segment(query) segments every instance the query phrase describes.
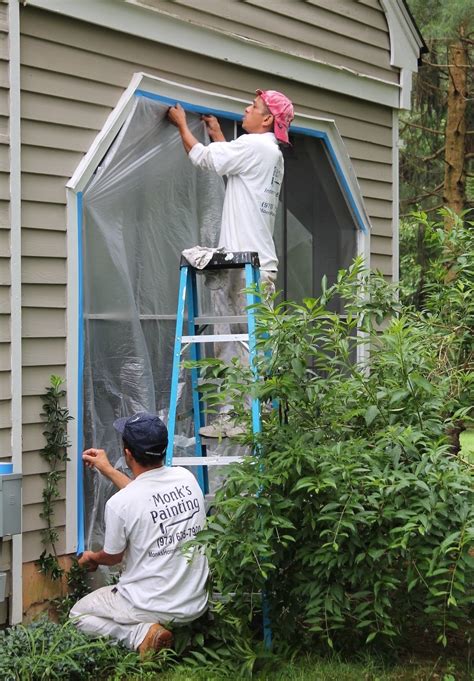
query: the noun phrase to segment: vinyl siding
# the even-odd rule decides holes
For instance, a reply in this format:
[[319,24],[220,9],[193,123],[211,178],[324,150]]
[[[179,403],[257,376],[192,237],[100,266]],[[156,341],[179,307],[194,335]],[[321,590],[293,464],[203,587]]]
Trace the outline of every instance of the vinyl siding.
[[[22,157],[23,403],[24,435],[25,516],[24,561],[36,559],[41,551],[38,514],[44,465],[38,453],[42,446],[41,397],[52,373],[65,376],[66,346],[66,279],[67,275],[65,185],[136,71],[142,71],[199,88],[246,99],[260,86],[284,90],[292,99],[298,112],[335,119],[354,165],[372,222],[372,265],[387,275],[391,275],[392,113],[388,108],[309,87],[189,53],[29,7],[21,7]],[[378,2],[353,3],[348,0],[300,2],[298,18],[288,22],[283,13],[297,2],[271,2],[271,12],[259,2],[226,2],[225,20],[216,16],[212,2],[173,2],[173,12],[190,18],[242,34],[275,41],[283,25],[287,41],[319,59],[329,55],[340,64],[391,80],[397,80],[389,65],[389,48],[385,18]],[[58,522],[64,522],[63,500],[58,501]],[[320,44],[321,26],[332,39]],[[58,548],[64,550],[62,528]],[[265,30],[251,27],[265,25]]]
[[293,0],[245,0],[239,3],[232,0],[176,0],[169,2],[165,0],[138,0],[140,5],[173,15],[184,20],[246,38],[280,50],[345,68],[392,82],[398,82],[398,72],[390,66],[390,49],[388,29],[383,9],[378,1],[369,4],[356,2],[352,0],[305,0],[297,2]]

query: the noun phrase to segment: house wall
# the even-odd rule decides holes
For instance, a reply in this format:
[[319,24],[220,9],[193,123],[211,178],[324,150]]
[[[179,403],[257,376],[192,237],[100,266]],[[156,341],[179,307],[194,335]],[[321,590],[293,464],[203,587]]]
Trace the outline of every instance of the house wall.
[[[43,481],[40,475],[46,468],[38,453],[42,446],[41,399],[51,374],[66,375],[66,236],[65,185],[128,84],[134,72],[142,71],[189,85],[249,100],[257,87],[281,89],[293,100],[298,112],[335,119],[353,162],[372,223],[371,265],[391,276],[392,154],[392,111],[388,108],[301,85],[297,83],[168,47],[26,6],[21,7],[22,209],[23,383],[24,561],[34,561],[42,551],[40,531],[43,524],[39,516]],[[376,0],[354,3],[347,0],[313,0],[300,4],[306,18],[293,27],[288,40],[321,58],[336,58],[340,51],[332,52],[332,45],[341,46],[340,63],[360,66],[374,74],[383,71],[386,79],[397,77],[389,68],[388,35],[381,10]],[[260,2],[228,3],[229,9],[243,4],[238,26],[235,18],[220,19],[211,12],[214,2],[173,2],[173,12],[205,12],[195,9],[199,4],[216,23],[231,22],[236,32],[244,21],[254,22],[257,13],[264,11]],[[324,48],[318,37],[318,47],[311,44],[311,34],[322,17],[332,21],[333,31]],[[347,46],[348,37],[337,37],[336,31],[343,28],[342,36],[357,35],[358,57],[354,60]],[[297,6],[289,1],[271,3],[274,22],[280,21],[284,5]],[[56,517],[60,527],[66,522],[63,498],[56,503]],[[5,353],[4,368],[8,372],[8,334],[1,338],[0,351]],[[8,190],[3,182],[1,210],[8,215]],[[60,528],[59,553],[64,552],[64,531]],[[369,51],[371,39],[378,44]],[[0,115],[4,117],[7,111],[3,105]],[[247,33],[258,31],[247,26]],[[4,425],[8,434],[8,415]],[[7,94],[4,85],[1,94]]]
[[282,51],[331,64],[395,83],[398,83],[398,73],[390,65],[390,44],[385,14],[378,0],[299,0],[246,0],[240,1],[190,0],[134,0],[134,3],[204,26],[247,38],[264,45],[273,46]]

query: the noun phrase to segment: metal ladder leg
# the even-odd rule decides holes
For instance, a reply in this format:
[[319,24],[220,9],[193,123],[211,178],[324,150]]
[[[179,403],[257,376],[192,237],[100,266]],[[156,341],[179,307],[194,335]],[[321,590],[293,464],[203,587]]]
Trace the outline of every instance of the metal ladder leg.
[[[258,381],[258,370],[256,364],[256,332],[255,309],[247,309],[249,344],[249,363],[254,376],[254,380]],[[247,305],[250,306],[255,304],[261,300],[258,291],[260,280],[260,274],[259,270],[250,264],[246,264],[245,268],[246,288],[250,288],[253,284],[256,288],[256,292],[247,293]],[[272,647],[272,634],[268,594],[264,590],[262,593],[262,607],[263,629],[264,646],[269,651]],[[254,434],[261,433],[260,401],[257,398],[252,398],[252,426]],[[258,451],[254,453],[258,456]]]
[[[256,363],[256,332],[255,311],[252,309],[247,309],[247,319],[249,342],[249,362],[255,381],[258,380],[258,373]],[[254,433],[261,433],[260,402],[258,398],[252,398],[251,406],[252,420],[252,429]],[[245,266],[245,281],[247,290],[253,286],[258,286],[259,282],[259,270],[248,263]],[[252,306],[258,302],[258,297],[256,292],[247,292],[246,296],[247,300],[247,306]]]
[[[191,368],[192,397],[193,403],[193,416],[195,443],[195,456],[201,457],[205,455],[205,447],[202,443],[201,437],[199,431],[203,423],[203,416],[202,405],[199,394],[199,379],[200,373],[198,368]],[[190,269],[188,275],[188,297],[187,301],[188,319],[188,334],[192,336],[196,335],[196,328],[195,319],[199,313],[196,276],[194,269]],[[208,479],[208,468],[201,465],[197,467],[197,478],[203,494],[207,494],[209,490]],[[190,352],[191,360],[198,361],[201,357],[200,345],[196,343],[191,343],[190,348]]]
[[178,300],[176,328],[173,356],[170,397],[168,424],[168,443],[165,462],[166,466],[171,466],[173,458],[176,420],[179,375],[181,359],[181,351],[184,315],[187,294],[188,274],[189,268],[183,265],[180,269],[180,278]]

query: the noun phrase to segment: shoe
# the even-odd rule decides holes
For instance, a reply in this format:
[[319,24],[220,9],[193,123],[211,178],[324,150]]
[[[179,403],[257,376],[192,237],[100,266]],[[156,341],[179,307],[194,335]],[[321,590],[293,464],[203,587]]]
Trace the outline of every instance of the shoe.
[[171,647],[173,640],[173,633],[157,622],[150,627],[147,634],[141,644],[139,645],[138,650],[140,657],[144,657],[145,654],[150,651],[158,651],[162,649]]
[[244,434],[246,430],[244,427],[237,424],[235,419],[226,413],[222,413],[212,423],[199,429],[199,434],[204,437],[211,438],[218,438],[233,437]]
[[231,417],[227,413],[223,413],[218,415],[216,419],[210,424],[199,429],[199,434],[204,437],[211,438],[222,438],[227,437],[226,433],[227,427],[231,421]]
[[231,420],[229,424],[226,427],[226,437],[230,438],[239,436],[245,434],[247,431],[245,427],[237,424],[236,420]]

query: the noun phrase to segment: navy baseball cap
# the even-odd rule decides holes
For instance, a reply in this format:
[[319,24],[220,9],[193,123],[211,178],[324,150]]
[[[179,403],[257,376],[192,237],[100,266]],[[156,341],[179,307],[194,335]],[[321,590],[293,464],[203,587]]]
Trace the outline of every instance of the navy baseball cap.
[[[137,454],[142,454],[146,453],[159,455],[163,453],[168,443],[168,434],[167,427],[157,415],[147,412],[139,412],[134,415],[117,419],[113,424],[114,428],[121,434],[123,438]],[[150,451],[153,449],[159,451]]]

